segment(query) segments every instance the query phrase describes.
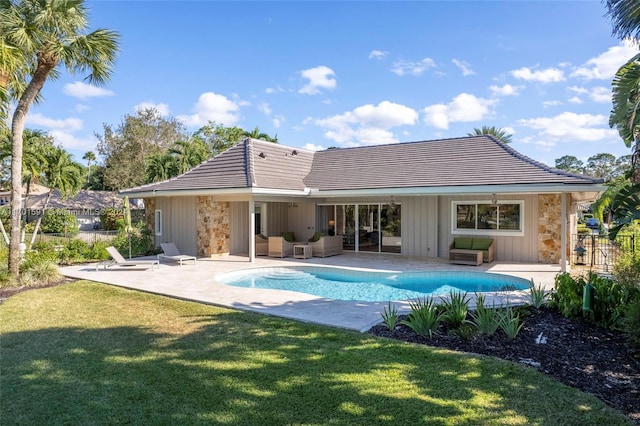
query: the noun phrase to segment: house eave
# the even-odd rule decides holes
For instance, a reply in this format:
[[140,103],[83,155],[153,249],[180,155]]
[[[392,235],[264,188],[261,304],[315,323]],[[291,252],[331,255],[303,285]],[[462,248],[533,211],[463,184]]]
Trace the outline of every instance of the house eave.
[[304,197],[309,196],[309,189],[299,190],[273,189],[252,187],[250,188],[235,188],[213,189],[191,189],[169,190],[133,191],[122,192],[118,194],[121,197],[128,196],[131,198],[147,198],[177,196],[206,196],[243,195],[247,196],[258,195],[281,196]]

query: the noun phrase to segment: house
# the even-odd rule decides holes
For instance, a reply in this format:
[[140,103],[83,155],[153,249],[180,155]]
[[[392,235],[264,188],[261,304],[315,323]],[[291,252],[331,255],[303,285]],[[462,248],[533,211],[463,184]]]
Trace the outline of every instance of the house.
[[305,241],[317,231],[342,235],[346,250],[389,253],[428,258],[446,257],[454,236],[490,236],[496,243],[496,257],[499,261],[561,264],[564,269],[570,256],[569,235],[576,232],[577,205],[594,200],[603,189],[601,180],[557,170],[528,158],[490,135],[329,150],[314,152],[248,138],[178,177],[121,191],[121,195],[144,199],[147,207],[147,221],[155,236],[156,245],[166,241],[174,242],[186,253],[201,256],[228,254],[248,254],[253,260],[255,234],[276,235],[292,230],[298,240]]
[[[87,231],[93,229],[100,224],[100,214],[109,208],[123,209],[123,199],[115,193],[111,191],[81,190],[73,196],[66,198],[62,197],[61,192],[57,189],[52,191],[47,210],[62,210],[75,216],[81,231]],[[48,191],[30,195],[28,201],[28,211],[30,220],[32,220],[44,211],[46,200],[49,190]],[[131,206],[133,210],[136,206],[136,203],[132,201]]]

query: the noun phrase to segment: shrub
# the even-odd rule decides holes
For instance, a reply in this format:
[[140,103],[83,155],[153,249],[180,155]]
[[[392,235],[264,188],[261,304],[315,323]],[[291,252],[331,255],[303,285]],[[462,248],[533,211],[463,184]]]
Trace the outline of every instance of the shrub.
[[388,303],[388,307],[385,307],[383,313],[381,314],[383,322],[389,330],[393,331],[397,324],[398,320],[398,316],[396,307],[389,302]]
[[420,300],[420,299],[410,303],[411,311],[406,320],[402,321],[401,323],[408,326],[417,334],[421,336],[431,336],[438,328],[442,315],[438,313],[438,309],[431,297]]
[[[79,231],[79,226],[76,219],[76,216],[62,209],[47,209],[43,214],[40,227],[38,232],[47,233],[54,233],[70,235],[76,235]],[[33,232],[35,226],[35,222],[31,222],[26,225],[27,232]]]
[[460,327],[462,325],[466,318],[468,310],[469,299],[466,292],[455,291],[451,290],[448,298],[440,297],[443,303],[439,310],[442,312],[442,321],[450,328]]
[[48,284],[58,281],[60,277],[57,264],[53,261],[49,260],[43,260],[43,261],[32,263],[21,273],[21,282],[23,285],[30,286]]
[[75,263],[83,261],[89,257],[91,252],[89,245],[85,242],[79,239],[72,239],[67,243],[59,254],[59,259],[61,264],[66,265]]
[[[631,253],[627,253],[619,258],[613,268],[613,277],[619,284],[623,286],[636,287],[640,288],[640,256],[635,256]],[[638,238],[638,244],[640,244],[640,238]]]
[[114,230],[118,229],[117,222],[120,218],[122,221],[124,217],[124,213],[122,209],[111,208],[107,208],[102,211],[100,215],[100,219],[102,226],[103,230]]
[[[152,248],[151,231],[147,228],[143,222],[138,222],[132,227],[131,236],[131,252],[133,256],[145,255],[151,253]],[[121,253],[129,253],[129,238],[126,232],[122,228],[116,237],[112,242],[112,245],[116,247]]]
[[531,281],[531,285],[529,289],[529,294],[531,303],[535,308],[539,308],[543,306],[546,302],[548,294],[542,285],[536,287],[532,278]]
[[98,240],[91,247],[87,255],[87,260],[105,260],[109,258],[108,252],[106,251],[106,247],[110,246],[111,244],[104,241]]
[[510,306],[508,306],[499,313],[499,326],[505,333],[508,339],[509,340],[513,340],[517,335],[522,328],[524,324],[520,319],[520,315],[516,313],[514,309]]
[[575,279],[568,273],[561,273],[556,276],[554,284],[555,291],[551,293],[550,304],[553,307],[557,309],[566,317],[574,318],[580,314],[582,309],[582,292],[585,284],[583,276]]
[[499,313],[493,305],[489,308],[485,306],[485,302],[484,295],[480,294],[476,294],[476,310],[470,313],[471,318],[471,322],[481,334],[483,334],[491,336],[496,332],[499,326]]
[[624,327],[624,330],[628,333],[630,342],[634,347],[637,351],[640,351],[640,298],[637,298],[628,305],[627,304],[625,315],[625,319],[623,323]]

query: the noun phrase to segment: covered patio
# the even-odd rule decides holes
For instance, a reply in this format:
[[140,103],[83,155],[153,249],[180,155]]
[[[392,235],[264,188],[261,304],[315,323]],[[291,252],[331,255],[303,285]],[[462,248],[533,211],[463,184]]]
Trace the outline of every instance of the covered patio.
[[[554,277],[560,272],[560,265],[532,263],[512,263],[494,262],[477,266],[453,265],[442,259],[428,259],[388,254],[346,253],[342,255],[325,258],[293,259],[257,258],[252,263],[247,257],[230,255],[198,259],[197,265],[178,265],[171,263],[162,263],[159,269],[136,269],[118,268],[96,271],[95,264],[78,265],[61,268],[61,273],[69,278],[84,279],[165,296],[314,323],[360,331],[365,331],[382,320],[380,315],[388,302],[340,301],[289,291],[234,287],[223,284],[216,279],[217,274],[252,268],[315,265],[346,267],[375,271],[451,271],[484,272],[511,275],[529,280],[533,279],[536,285],[541,285],[548,289],[553,288]],[[489,304],[521,303],[528,300],[528,292],[491,292],[487,298]],[[405,301],[394,303],[400,313],[407,313],[410,305]]]

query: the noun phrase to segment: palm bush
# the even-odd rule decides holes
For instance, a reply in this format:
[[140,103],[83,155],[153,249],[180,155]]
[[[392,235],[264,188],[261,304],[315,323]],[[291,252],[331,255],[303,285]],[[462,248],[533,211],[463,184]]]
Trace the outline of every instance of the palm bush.
[[534,307],[538,309],[546,303],[547,298],[548,294],[542,285],[536,286],[532,278],[531,281],[531,285],[529,289],[529,294],[531,303]]
[[381,315],[384,323],[389,330],[393,331],[398,323],[398,316],[396,307],[389,302],[388,301],[388,306],[384,308],[383,312]]
[[480,294],[476,294],[476,310],[470,313],[471,319],[471,323],[475,326],[479,333],[490,336],[496,333],[499,326],[499,319],[500,321],[499,311],[493,306],[489,308],[485,306],[485,302],[484,295]]
[[439,314],[437,307],[434,301],[430,296],[429,298],[419,299],[410,303],[411,311],[406,320],[402,321],[401,323],[408,326],[417,334],[421,336],[431,336],[438,328],[443,314]]
[[508,339],[509,340],[513,340],[517,335],[522,328],[525,323],[521,322],[520,315],[510,306],[508,306],[499,313],[499,326],[505,333]]
[[450,328],[456,328],[461,326],[464,322],[467,315],[470,297],[467,297],[467,292],[463,292],[451,290],[448,298],[441,297],[442,303],[441,308],[443,322]]

